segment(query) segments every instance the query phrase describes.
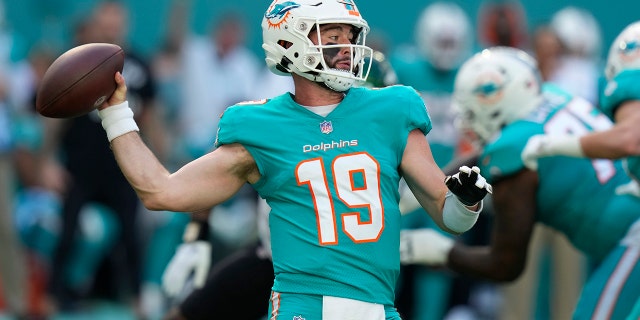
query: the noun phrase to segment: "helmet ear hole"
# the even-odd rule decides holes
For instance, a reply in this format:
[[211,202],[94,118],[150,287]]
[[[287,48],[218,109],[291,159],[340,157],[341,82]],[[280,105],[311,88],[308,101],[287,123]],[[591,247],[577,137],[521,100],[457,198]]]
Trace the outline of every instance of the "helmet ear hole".
[[282,40],[280,40],[276,43],[282,47],[286,49],[287,49],[292,46],[292,43],[288,41]]

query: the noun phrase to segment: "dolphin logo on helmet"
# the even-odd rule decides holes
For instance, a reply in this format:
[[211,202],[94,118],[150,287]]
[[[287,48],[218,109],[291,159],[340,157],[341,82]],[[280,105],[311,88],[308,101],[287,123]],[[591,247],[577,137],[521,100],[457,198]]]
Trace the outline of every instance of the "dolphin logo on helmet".
[[268,21],[270,27],[279,28],[286,21],[289,14],[290,10],[300,7],[301,5],[295,2],[291,1],[287,1],[285,2],[276,4],[268,9],[264,16],[266,21]]
[[282,19],[286,13],[290,10],[295,8],[300,7],[300,4],[290,1],[285,2],[280,4],[277,4],[271,9],[265,13],[265,18],[270,19]]
[[473,93],[484,98],[485,98],[496,95],[497,94],[501,91],[504,86],[494,82],[489,82],[485,83],[482,83],[477,86],[473,91]]

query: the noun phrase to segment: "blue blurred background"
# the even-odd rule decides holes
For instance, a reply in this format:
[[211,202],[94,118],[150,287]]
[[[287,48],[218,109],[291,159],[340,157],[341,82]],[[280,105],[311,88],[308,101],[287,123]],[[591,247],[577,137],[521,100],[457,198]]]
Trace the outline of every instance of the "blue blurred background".
[[[121,0],[131,8],[130,44],[142,54],[150,56],[162,45],[168,26],[167,21],[174,4],[185,4],[190,8],[188,21],[190,29],[198,33],[206,33],[212,21],[229,10],[243,14],[248,25],[248,40],[251,49],[262,56],[260,23],[263,12],[270,2],[269,0],[235,0],[231,1],[209,0]],[[43,42],[56,48],[66,48],[69,44],[73,23],[90,11],[96,0],[6,0],[6,16],[10,27],[23,37],[23,45],[14,52],[14,57],[24,56],[30,45]],[[548,20],[554,12],[568,5],[578,6],[590,10],[600,22],[603,34],[603,53],[618,32],[629,23],[640,18],[640,1],[628,0],[604,1],[599,0],[522,0],[529,30],[537,25]],[[401,1],[365,0],[358,3],[359,8],[375,32],[383,36],[391,46],[411,42],[415,22],[420,12],[430,1]],[[476,23],[482,1],[476,0],[457,1]]]

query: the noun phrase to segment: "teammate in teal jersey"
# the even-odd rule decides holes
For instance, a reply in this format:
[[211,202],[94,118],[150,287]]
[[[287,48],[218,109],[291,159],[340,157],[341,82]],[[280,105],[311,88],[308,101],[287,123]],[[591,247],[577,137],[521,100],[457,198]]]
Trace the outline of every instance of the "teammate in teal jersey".
[[436,265],[445,265],[458,272],[499,281],[513,281],[523,272],[530,237],[535,223],[543,223],[563,233],[573,245],[597,263],[584,288],[574,314],[574,319],[620,319],[630,312],[634,302],[640,294],[640,214],[640,197],[617,194],[616,189],[630,181],[619,160],[577,158],[557,156],[540,159],[534,168],[527,168],[520,157],[529,137],[543,133],[573,132],[577,134],[609,128],[612,122],[584,99],[573,97],[557,88],[540,82],[535,61],[523,51],[511,48],[490,48],[477,54],[463,65],[456,79],[454,101],[459,111],[459,122],[462,128],[475,134],[483,147],[478,163],[494,187],[493,200],[494,207],[493,234],[489,247],[471,247],[451,240],[429,230],[423,232],[422,241],[432,245],[419,248],[424,262]]
[[[622,193],[627,192],[640,197],[640,190],[638,184],[640,177],[640,127],[638,123],[640,119],[640,20],[629,25],[616,37],[609,50],[605,72],[607,82],[600,95],[600,108],[616,123],[610,129],[584,135],[578,135],[572,132],[551,133],[536,135],[530,139],[522,155],[523,160],[531,166],[535,166],[540,158],[556,155],[578,157],[617,159],[625,158],[627,171],[635,180],[617,190]],[[633,312],[628,319],[640,319],[640,297]],[[636,247],[640,246],[636,240]]]
[[554,155],[580,157],[618,159],[626,157],[629,174],[636,180],[640,179],[640,128],[637,124],[640,118],[640,21],[628,25],[618,36],[612,44],[609,51],[605,73],[607,82],[600,95],[600,107],[616,124],[609,129],[586,135],[576,135],[571,132],[563,132],[555,134],[536,135],[531,139],[523,153],[523,160],[531,165],[535,166],[538,158]]
[[[612,44],[608,56],[605,74],[608,81],[600,96],[600,106],[607,115],[615,122],[615,126],[607,133],[603,133],[604,137],[586,137],[586,144],[583,148],[589,157],[617,158],[626,155],[629,172],[635,180],[640,179],[640,134],[636,119],[640,119],[640,76],[640,20],[625,28]],[[616,141],[620,144],[613,144],[612,150],[608,150],[612,141]],[[604,150],[604,154],[598,153],[599,149]]]
[[168,172],[141,140],[126,99],[126,80],[116,72],[117,90],[100,109],[100,116],[118,164],[144,205],[151,210],[190,212],[211,207],[228,199],[246,183],[250,183],[272,208],[269,217],[275,278],[270,303],[270,319],[400,319],[393,305],[395,284],[399,268],[399,180],[403,177],[425,209],[442,229],[456,234],[464,232],[473,226],[482,207],[482,200],[491,189],[476,167],[461,167],[459,173],[446,177],[434,161],[425,136],[432,127],[423,102],[413,89],[399,86],[376,90],[351,86],[366,79],[364,61],[372,51],[364,44],[369,28],[352,0],[304,1],[275,0],[268,8],[262,22],[266,63],[274,73],[293,76],[295,94],[285,94],[266,101],[240,104],[228,108],[220,119],[215,150],[187,164],[173,173]]

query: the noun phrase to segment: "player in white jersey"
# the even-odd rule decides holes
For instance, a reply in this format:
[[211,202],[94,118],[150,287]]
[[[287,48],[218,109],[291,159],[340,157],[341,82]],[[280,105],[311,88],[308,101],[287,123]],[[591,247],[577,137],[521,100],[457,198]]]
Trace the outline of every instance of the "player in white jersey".
[[474,225],[482,206],[482,200],[491,188],[476,168],[461,167],[459,173],[446,177],[434,161],[425,136],[432,127],[424,104],[414,89],[399,86],[376,90],[351,86],[367,77],[363,62],[372,52],[365,44],[369,27],[352,0],[304,1],[275,0],[267,9],[262,22],[266,62],[274,73],[293,76],[295,94],[285,94],[269,100],[236,105],[227,109],[220,120],[215,150],[187,164],[173,173],[168,172],[141,140],[127,103],[125,79],[116,72],[117,90],[99,110],[102,122],[121,170],[148,209],[181,212],[191,212],[214,206],[230,198],[248,181],[272,208],[269,219],[275,278],[270,301],[271,319],[400,319],[394,305],[394,291],[400,265],[399,255],[400,221],[398,186],[401,178],[405,179],[424,208],[443,230],[457,234],[467,231]]

